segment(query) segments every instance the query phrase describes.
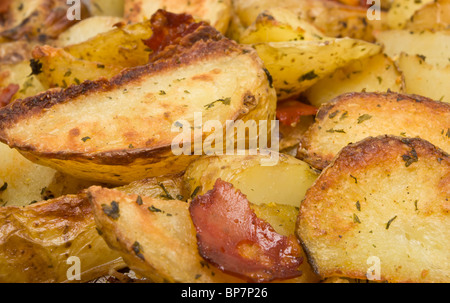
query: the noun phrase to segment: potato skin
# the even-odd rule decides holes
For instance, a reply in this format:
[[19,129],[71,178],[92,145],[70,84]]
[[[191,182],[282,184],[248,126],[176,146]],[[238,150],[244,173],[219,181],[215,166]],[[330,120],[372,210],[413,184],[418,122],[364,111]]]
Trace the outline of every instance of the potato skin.
[[446,151],[450,151],[450,143],[447,133],[450,122],[450,104],[436,101],[417,95],[409,95],[390,92],[386,93],[348,93],[338,96],[330,102],[322,105],[317,114],[315,123],[308,129],[301,141],[297,157],[307,162],[317,169],[324,169],[332,160],[341,149],[350,143],[355,143],[369,136],[388,135],[411,137],[419,137],[427,140]]
[[308,260],[322,278],[334,276],[361,279],[365,279],[370,266],[369,257],[378,257],[381,263],[380,281],[393,282],[449,282],[450,263],[447,246],[450,229],[448,198],[450,194],[450,159],[448,154],[426,141],[419,138],[403,138],[391,136],[369,137],[358,143],[346,146],[323,172],[308,192],[300,207],[296,232],[309,256]]
[[[192,222],[188,209],[189,203],[177,200],[164,200],[156,198],[141,196],[141,204],[137,203],[138,195],[130,195],[114,190],[93,186],[88,189],[88,196],[93,206],[95,219],[104,239],[112,249],[119,251],[129,267],[152,282],[207,283],[241,283],[245,281],[233,276],[222,272],[201,258],[198,252],[195,228]],[[276,231],[284,235],[292,235],[294,231],[295,219],[297,211],[293,206],[269,204],[270,205],[254,205],[255,212],[259,217],[273,225]],[[318,277],[306,262],[302,262],[301,269],[303,274],[297,278],[276,281],[287,283],[312,283],[320,281]],[[104,209],[112,203],[112,201],[118,202],[117,217],[111,217]]]
[[109,249],[103,239],[98,235],[91,207],[84,194],[70,195],[30,205],[22,208],[16,207],[0,207],[0,282],[4,283],[43,282],[63,282],[68,280],[67,274],[72,263],[67,263],[69,257],[74,256],[80,258],[81,272],[80,281],[75,280],[72,282],[79,282],[88,281],[100,275],[108,273],[109,268],[119,268],[124,266],[119,254]]
[[[32,161],[51,167],[77,177],[97,181],[118,184],[124,184],[147,177],[163,175],[183,171],[188,164],[197,157],[189,155],[174,156],[171,147],[172,140],[178,134],[170,131],[172,124],[179,119],[192,115],[201,107],[204,119],[218,120],[225,124],[225,120],[272,119],[275,115],[276,98],[274,89],[271,87],[261,61],[254,50],[244,48],[224,37],[210,27],[205,26],[195,32],[188,42],[194,45],[187,45],[158,54],[158,60],[149,64],[128,69],[109,80],[86,81],[78,85],[71,86],[64,90],[53,90],[14,103],[0,110],[0,140],[21,151],[23,155]],[[222,92],[215,97],[204,92],[205,79],[211,79],[218,89],[226,88],[231,77],[226,77],[225,70],[229,70],[231,65],[242,72],[245,65],[246,76],[240,75],[245,86],[239,80],[239,89]],[[174,92],[173,98],[186,101],[170,102],[159,95],[161,87],[154,84],[156,80],[169,87],[172,82],[187,76],[184,70],[189,70],[191,77],[184,82],[192,81]],[[89,120],[84,124],[76,124],[80,119],[73,119],[77,112],[71,110],[69,114],[60,108],[75,106],[90,99],[90,105],[96,107],[88,116]],[[39,124],[58,124],[59,136],[53,136],[40,128],[32,128],[41,132],[30,136],[28,131],[22,132],[22,122],[30,124],[31,120]],[[104,112],[105,108],[98,108],[101,102],[107,102],[109,109],[111,104],[108,97],[112,94],[121,101],[114,102],[117,115],[90,119],[92,112]],[[222,93],[232,96],[229,105],[219,106],[208,109],[204,105],[220,98],[225,98]],[[144,106],[150,100],[160,101],[157,114],[153,114],[152,109]],[[18,130],[23,138],[7,135],[12,128]],[[196,88],[204,95],[193,98],[194,92],[185,92]],[[62,116],[47,114],[54,110],[62,110]],[[204,35],[214,35],[214,39],[203,41]],[[126,111],[118,105],[119,102],[127,102]],[[142,99],[130,98],[133,93],[140,94]],[[219,85],[214,81],[214,77],[220,77],[219,82],[226,82]],[[77,108],[82,112],[86,110],[86,104]],[[120,124],[115,127],[111,127],[112,120]],[[210,134],[203,133],[202,141]],[[34,138],[32,143],[23,137]],[[130,102],[140,109],[131,108]],[[98,141],[90,140],[95,134]],[[143,95],[144,88],[151,90]],[[98,125],[109,125],[104,128]],[[209,67],[216,62],[214,68]],[[120,143],[112,145],[113,141]],[[192,73],[194,67],[198,68]]]

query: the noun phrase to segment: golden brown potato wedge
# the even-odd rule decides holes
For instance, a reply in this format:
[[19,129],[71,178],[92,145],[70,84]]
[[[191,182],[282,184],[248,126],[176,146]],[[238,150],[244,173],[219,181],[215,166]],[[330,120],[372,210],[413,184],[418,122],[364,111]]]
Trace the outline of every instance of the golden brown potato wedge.
[[446,66],[437,66],[427,63],[427,58],[420,55],[410,55],[402,53],[397,62],[399,68],[403,74],[405,85],[405,92],[411,94],[416,94],[426,96],[426,97],[445,102],[450,103],[450,63]]
[[144,44],[143,40],[148,39],[152,36],[151,21],[147,20],[139,23],[126,25],[118,24],[117,27],[107,32],[101,33],[81,43],[69,45],[64,47],[64,51],[79,59],[90,61],[105,65],[114,65],[122,67],[132,67],[142,65],[148,63],[149,54],[151,50]]
[[91,182],[77,179],[67,175],[58,172],[53,169],[33,163],[25,158],[16,150],[10,148],[6,145],[0,142],[0,187],[4,188],[0,192],[0,206],[24,206],[37,201],[46,200],[69,194],[75,194],[84,189],[94,184]]
[[125,70],[110,80],[102,79],[84,82],[79,85],[71,86],[64,90],[54,90],[16,102],[0,110],[0,140],[19,150],[31,160],[80,178],[103,182],[122,184],[149,177],[181,172],[195,157],[188,153],[177,155],[172,151],[172,141],[188,133],[187,141],[202,140],[215,135],[212,131],[197,134],[184,124],[188,122],[193,126],[194,117],[202,115],[202,121],[217,120],[224,127],[227,120],[255,120],[272,120],[275,115],[276,97],[267,73],[255,51],[240,46],[234,42],[225,38],[210,26],[202,25],[194,32],[185,37],[181,45],[159,53],[159,59],[147,65]]
[[314,84],[320,79],[355,60],[361,59],[375,55],[381,51],[381,46],[363,41],[349,38],[335,39],[327,39],[312,41],[300,41],[278,42],[258,43],[253,45],[272,76],[279,100],[285,99],[298,95]]
[[348,37],[370,41],[374,41],[373,31],[386,28],[384,20],[386,19],[385,12],[381,11],[379,20],[370,20],[367,16],[367,8],[349,6],[334,2],[321,0],[317,1],[303,0],[234,0],[233,5],[237,19],[232,18],[232,23],[237,23],[245,28],[251,25],[264,10],[275,8],[282,8],[287,9],[296,14],[300,19],[311,23],[321,31],[326,36],[339,38],[342,37]]
[[414,0],[394,0],[391,7],[387,13],[387,25],[392,29],[401,29],[405,28],[406,23],[412,18],[416,11],[420,10],[427,4],[435,2],[434,0],[422,0],[418,1]]
[[30,61],[27,60],[12,64],[0,65],[0,88],[6,87],[10,84],[15,84],[19,86],[18,90],[12,97],[11,101],[18,99],[24,98],[38,94],[46,90],[48,88],[43,85],[37,77],[37,76],[32,74],[32,69],[30,65]]
[[57,41],[54,43],[59,47],[65,47],[69,45],[78,44],[90,39],[94,37],[99,34],[107,32],[114,29],[114,25],[120,24],[124,20],[122,17],[104,16],[94,16],[82,20],[65,31],[59,35]]
[[185,190],[184,182],[182,174],[178,174],[176,175],[170,175],[154,177],[136,181],[132,182],[129,184],[116,188],[118,190],[131,194],[138,194],[136,195],[151,197],[168,200],[177,200],[186,201],[189,197]]
[[[0,281],[4,283],[25,282],[64,282],[74,277],[73,283],[87,281],[108,272],[110,268],[117,268],[125,266],[118,253],[109,249],[105,242],[98,234],[90,204],[84,194],[62,197],[31,205],[23,208],[15,207],[0,207],[0,224],[2,232],[0,234]],[[77,264],[80,265],[80,271],[75,270]],[[75,275],[79,273],[79,280]]]
[[427,63],[440,67],[444,67],[449,64],[450,42],[450,34],[445,32],[441,32],[423,31],[415,32],[407,30],[390,30],[380,32],[376,35],[377,39],[384,47],[384,52],[393,59],[397,59],[400,55],[402,53],[413,55],[418,55],[426,58]]
[[39,66],[39,70],[36,75],[42,85],[47,88],[53,88],[57,87],[66,88],[71,85],[77,85],[87,80],[96,80],[101,78],[105,78],[109,79],[118,74],[123,68],[115,65],[107,65],[76,58],[61,48],[55,48],[45,45],[47,46],[36,46],[32,52],[34,64]]
[[163,9],[175,13],[187,13],[191,15],[196,19],[209,22],[215,28],[223,34],[227,31],[228,26],[231,15],[231,0],[225,0],[221,1],[211,0],[192,1],[186,0],[157,0],[153,1],[139,0],[125,0],[124,13],[125,19],[131,22],[141,22],[149,17],[159,9]]
[[446,30],[450,28],[450,0],[437,0],[424,6],[420,9],[414,13],[414,14],[408,21],[405,26],[405,30],[406,29],[414,31],[431,30],[439,31]]
[[253,23],[241,33],[241,35],[237,38],[240,43],[249,44],[264,42],[273,42],[309,40],[318,40],[323,38],[324,36],[321,32],[310,23],[298,18],[297,14],[287,9],[279,7],[267,10],[258,15],[254,23]]
[[449,203],[450,187],[450,160],[449,155],[423,139],[382,136],[368,138],[355,144],[345,147],[322,173],[306,196],[300,207],[296,232],[309,256],[309,260],[319,275],[323,278],[336,276],[341,277],[393,282],[450,282],[450,262],[447,243],[450,236]]
[[407,137],[419,137],[429,141],[445,151],[450,151],[449,129],[450,125],[450,105],[445,103],[414,95],[407,95],[387,92],[389,93],[350,93],[339,96],[329,103],[323,105],[316,116],[316,121],[305,134],[300,144],[298,157],[309,163],[315,168],[322,169],[327,166],[341,149],[351,143],[357,142],[369,136],[377,136],[386,134]]
[[381,53],[370,57],[356,60],[332,73],[319,81],[307,90],[304,94],[310,103],[318,108],[323,104],[328,102],[340,95],[345,93],[366,91],[367,92],[385,92],[389,90],[395,92],[403,92],[403,86],[402,75],[393,61],[386,55]]
[[[124,259],[131,269],[154,282],[180,282],[184,283],[205,282],[243,282],[243,280],[222,272],[201,258],[198,252],[195,229],[188,210],[189,204],[185,202],[176,200],[164,200],[135,195],[127,195],[121,192],[94,186],[88,190],[89,198],[94,208],[94,213],[98,228],[102,231],[102,235],[110,247],[120,252]],[[294,207],[286,206],[276,206],[272,204],[268,206],[256,206],[256,213],[273,226],[281,234],[292,234],[297,211]],[[310,269],[308,264],[305,262],[301,265],[303,273],[300,277],[282,282],[318,282],[317,276]]]
[[[75,195],[68,195],[22,207],[0,207],[0,221],[2,233],[0,233],[0,283],[21,282],[86,282],[104,275],[111,274],[111,270],[124,268],[125,264],[118,253],[111,251],[99,234],[95,223],[91,206],[85,196],[85,191]],[[182,176],[164,176],[137,181],[117,189],[124,192],[131,193],[167,200],[178,199],[183,192]],[[73,257],[79,258],[80,271],[75,270],[77,260]],[[59,186],[67,180],[56,180],[55,185]],[[67,280],[78,273],[80,279]],[[65,184],[70,187],[74,184]],[[25,192],[27,188],[21,188]]]
[[248,197],[249,201],[255,204],[273,203],[298,207],[307,190],[313,183],[318,175],[308,164],[291,156],[283,154],[280,154],[275,157],[279,161],[274,165],[268,166],[264,166],[264,161],[269,161],[270,156],[256,155],[236,156],[238,155],[222,156],[208,156],[202,157],[190,164],[184,175],[186,190],[190,198],[195,196],[204,194],[213,188],[215,181],[219,178],[232,184]]

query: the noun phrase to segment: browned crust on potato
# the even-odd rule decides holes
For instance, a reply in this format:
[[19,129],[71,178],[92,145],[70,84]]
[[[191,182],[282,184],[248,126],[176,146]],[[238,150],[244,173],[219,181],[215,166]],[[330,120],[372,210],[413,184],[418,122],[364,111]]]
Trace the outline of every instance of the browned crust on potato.
[[[204,60],[243,53],[244,49],[233,41],[226,38],[210,26],[201,26],[197,31],[184,37],[178,45],[171,45],[157,55],[155,61],[145,65],[124,70],[118,75],[109,80],[105,79],[84,82],[79,85],[74,85],[62,90],[50,90],[35,96],[16,101],[0,110],[0,140],[14,148],[18,148],[23,152],[31,152],[35,155],[46,158],[87,160],[110,165],[120,165],[132,163],[137,158],[153,158],[154,162],[158,162],[158,158],[163,158],[170,154],[171,146],[164,146],[157,148],[124,149],[92,154],[73,152],[40,153],[32,146],[15,142],[11,142],[4,131],[22,119],[36,115],[57,104],[69,102],[73,99],[81,96],[120,89],[123,85],[137,81],[141,78],[185,66],[198,64]],[[246,101],[253,95],[245,95],[243,103],[250,111],[253,105]],[[236,118],[245,113],[241,111]],[[250,55],[256,58],[256,53]]]
[[[352,227],[340,226],[334,221],[332,231],[323,227],[318,219],[321,215],[320,209],[323,201],[328,201],[328,190],[339,190],[339,183],[343,176],[347,177],[360,170],[368,170],[380,166],[384,162],[399,159],[404,162],[406,167],[412,164],[415,160],[408,164],[409,157],[416,156],[419,162],[421,158],[433,159],[450,170],[450,159],[449,154],[425,140],[418,138],[405,138],[396,136],[384,135],[376,137],[369,137],[357,143],[344,147],[327,167],[323,171],[312,187],[307,192],[305,198],[302,202],[296,224],[296,233],[308,258],[308,261],[316,273],[323,277],[342,276],[359,279],[366,279],[366,271],[344,270],[337,268],[320,268],[315,259],[315,252],[310,250],[308,245],[311,238],[318,238],[326,236],[331,232],[336,235],[336,242],[339,235],[345,235]],[[444,195],[450,191],[449,182],[450,175],[448,174],[441,179],[439,191]],[[445,203],[437,208],[444,215],[449,215],[449,205]],[[301,221],[308,222],[301,225],[309,230],[300,231]],[[418,282],[413,279],[407,279],[400,282]],[[388,280],[382,274],[381,280]],[[354,200],[348,203],[355,203]]]
[[412,148],[416,151],[418,156],[435,158],[435,160],[450,166],[450,159],[447,153],[425,140],[418,138],[405,138],[388,135],[374,137],[369,137],[354,144],[350,144],[342,149],[330,164],[322,172],[322,177],[316,181],[315,186],[308,191],[308,195],[312,195],[315,191],[318,196],[320,192],[332,187],[335,179],[339,176],[345,174],[349,174],[353,171],[371,166],[376,166],[390,158],[402,152],[406,155]]
[[[107,251],[106,245],[102,248],[97,246],[102,239],[95,231],[95,223],[91,205],[85,194],[81,193],[77,195],[62,196],[56,199],[41,202],[23,207],[8,206],[0,208],[0,222],[3,230],[0,236],[0,283],[46,282],[63,282],[67,280],[67,268],[65,268],[65,262],[61,262],[73,252],[79,253],[83,263],[91,246],[87,250],[87,245],[93,245],[92,250],[97,249],[97,256],[90,255],[90,262],[100,262],[84,268],[81,277],[84,281],[94,278],[99,274],[106,274],[109,268],[115,267],[110,262],[117,259],[116,266],[122,262],[117,263],[120,259],[116,253]],[[84,240],[86,248],[78,246]],[[96,261],[91,259],[96,257]]]
[[[350,101],[357,100],[357,102],[364,102],[365,105],[369,107],[375,107],[380,105],[385,105],[394,102],[419,103],[423,106],[437,112],[450,113],[450,104],[448,103],[437,101],[431,99],[423,96],[411,94],[402,94],[389,91],[385,93],[371,92],[357,92],[345,93],[322,105],[319,110],[315,118],[315,122],[302,137],[297,153],[297,157],[310,164],[314,167],[321,170],[328,166],[336,155],[331,153],[329,154],[316,153],[311,147],[311,142],[313,141],[313,137],[316,136],[321,122],[325,121],[337,106],[344,104]],[[380,133],[379,135],[384,135]]]
[[118,88],[123,85],[137,81],[142,77],[152,75],[161,72],[199,63],[204,60],[230,55],[231,53],[244,51],[233,41],[226,38],[218,40],[211,35],[219,33],[210,27],[206,27],[185,38],[192,44],[182,44],[181,47],[173,48],[169,48],[160,54],[157,60],[146,65],[136,67],[124,70],[121,73],[109,80],[105,79],[101,79],[93,81],[88,80],[78,85],[74,85],[62,90],[50,90],[35,96],[26,98],[22,100],[18,100],[9,106],[4,108],[0,111],[0,141],[5,142],[3,130],[20,119],[34,115],[57,104],[64,103],[80,96],[102,91],[103,92],[111,91]]

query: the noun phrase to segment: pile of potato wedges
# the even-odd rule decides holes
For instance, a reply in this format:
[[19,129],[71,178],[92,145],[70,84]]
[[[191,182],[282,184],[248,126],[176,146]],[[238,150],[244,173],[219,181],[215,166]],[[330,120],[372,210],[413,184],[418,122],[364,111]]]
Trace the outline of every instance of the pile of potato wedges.
[[[373,282],[449,283],[450,279],[450,0],[379,0],[370,4],[357,0],[93,0],[68,3],[63,0],[5,0],[0,5],[0,282],[143,282],[220,283],[227,282],[340,283]],[[270,152],[249,148],[253,142],[270,137]],[[230,127],[239,123],[259,125],[257,132]],[[246,134],[241,150],[234,138],[240,134]],[[266,129],[260,126],[272,121],[278,127]],[[173,142],[182,137],[183,149]],[[222,140],[233,137],[231,147]]]

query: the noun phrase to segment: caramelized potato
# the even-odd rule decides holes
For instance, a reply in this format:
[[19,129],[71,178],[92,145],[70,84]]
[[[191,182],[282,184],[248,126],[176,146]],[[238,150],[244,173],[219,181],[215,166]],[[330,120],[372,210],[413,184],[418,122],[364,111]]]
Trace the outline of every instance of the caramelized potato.
[[[127,69],[110,79],[100,79],[71,86],[63,90],[48,91],[39,95],[15,102],[0,110],[0,140],[19,150],[24,155],[33,161],[56,169],[78,178],[108,183],[123,184],[148,177],[180,172],[196,157],[189,153],[175,154],[172,150],[172,143],[180,134],[186,121],[192,125],[196,115],[201,114],[203,121],[216,120],[224,126],[227,120],[255,120],[269,120],[274,117],[276,101],[275,93],[263,64],[254,50],[245,48],[226,38],[208,25],[202,25],[184,38],[182,45],[155,53],[158,57],[149,64]],[[190,132],[187,141],[204,140],[211,135],[218,136],[211,131],[191,135],[191,128],[185,128]],[[178,125],[173,132],[174,125]]]
[[202,157],[191,164],[187,169],[183,177],[186,185],[186,192],[192,197],[203,194],[212,189],[216,180],[220,178],[224,181],[231,183],[248,197],[249,201],[256,205],[262,204],[273,203],[298,207],[306,192],[313,183],[317,177],[317,173],[304,162],[284,154],[280,154],[273,158],[279,157],[278,161],[275,165],[265,166],[263,161],[269,161],[269,156],[256,155],[236,156],[208,156]]
[[450,159],[448,154],[423,139],[383,136],[369,138],[343,148],[333,161],[323,172],[308,192],[300,207],[296,231],[309,257],[308,259],[321,278],[340,277],[392,282],[449,282],[450,263],[447,244],[450,236],[449,204],[448,199],[450,192]]
[[384,54],[380,54],[354,61],[320,80],[306,91],[304,94],[309,102],[314,106],[319,107],[323,104],[328,102],[342,94],[354,92],[384,92],[388,91],[397,92],[403,92],[404,86],[402,79],[402,74],[398,69],[394,61]]
[[320,79],[355,60],[362,59],[380,53],[381,47],[378,45],[359,40],[347,38],[340,39],[328,39],[308,41],[298,41],[278,42],[258,43],[253,45],[273,78],[273,84],[277,91],[278,100],[286,99],[290,97],[296,96],[310,87]]
[[[165,200],[135,195],[127,195],[118,191],[93,186],[88,191],[88,196],[93,206],[96,223],[109,246],[120,253],[130,268],[139,274],[155,282],[205,283],[216,282],[244,282],[243,280],[222,272],[201,258],[198,252],[195,229],[188,210],[189,204],[178,200]],[[282,233],[292,234],[297,211],[291,206],[261,206],[256,207],[256,213],[273,225],[277,232]],[[282,282],[317,282],[318,278],[311,270],[306,261],[301,264],[302,276],[294,279],[285,280]]]
[[450,145],[448,129],[450,125],[450,104],[436,101],[421,96],[392,93],[349,93],[340,96],[322,106],[316,116],[316,121],[305,134],[301,142],[298,157],[309,163],[315,168],[324,169],[332,160],[341,149],[351,143],[357,142],[369,136],[377,136],[386,134],[407,137],[419,137],[429,141],[445,151],[450,151]]

